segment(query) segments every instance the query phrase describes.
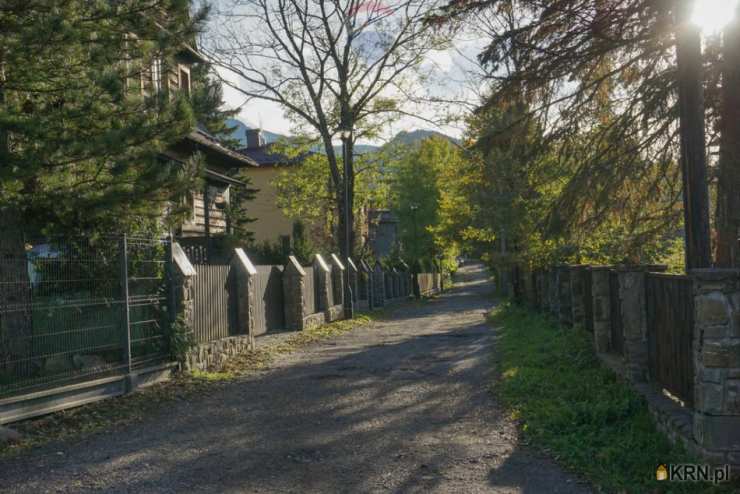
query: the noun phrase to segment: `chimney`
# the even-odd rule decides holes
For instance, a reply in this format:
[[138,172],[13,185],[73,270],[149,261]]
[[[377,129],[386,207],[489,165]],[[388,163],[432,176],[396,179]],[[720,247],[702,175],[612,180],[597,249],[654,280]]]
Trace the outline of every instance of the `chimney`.
[[265,145],[265,141],[260,129],[246,129],[247,148],[250,149],[260,147]]

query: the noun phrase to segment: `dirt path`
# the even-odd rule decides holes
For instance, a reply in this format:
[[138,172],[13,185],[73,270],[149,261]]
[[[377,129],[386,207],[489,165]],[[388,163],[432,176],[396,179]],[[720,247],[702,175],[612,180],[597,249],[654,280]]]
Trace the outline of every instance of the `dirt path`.
[[518,445],[514,426],[497,405],[490,392],[492,331],[484,322],[484,315],[491,305],[490,288],[481,269],[474,266],[463,269],[460,285],[449,293],[426,304],[399,308],[392,320],[378,322],[282,358],[272,370],[235,382],[197,401],[182,402],[143,422],[72,443],[51,445],[0,464],[0,492],[73,492],[97,490],[108,492],[277,492],[457,492],[579,493],[588,490],[549,461]]

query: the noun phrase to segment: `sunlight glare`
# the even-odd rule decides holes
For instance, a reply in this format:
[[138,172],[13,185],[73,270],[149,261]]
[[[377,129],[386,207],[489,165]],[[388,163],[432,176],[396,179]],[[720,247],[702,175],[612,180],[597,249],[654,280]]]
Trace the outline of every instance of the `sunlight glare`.
[[692,17],[693,22],[700,27],[703,32],[707,34],[715,34],[722,30],[722,28],[732,20],[738,5],[738,0],[695,0],[694,9]]

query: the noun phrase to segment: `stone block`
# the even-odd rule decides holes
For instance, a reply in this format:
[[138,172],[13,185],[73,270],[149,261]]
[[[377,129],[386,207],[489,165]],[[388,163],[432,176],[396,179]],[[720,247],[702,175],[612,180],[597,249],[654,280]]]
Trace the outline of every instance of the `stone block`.
[[723,451],[731,451],[736,452],[740,451],[740,416],[709,415],[699,412],[694,412],[694,437],[701,447],[708,450]]
[[731,308],[728,300],[722,293],[716,292],[706,294],[695,297],[695,311],[696,323],[701,326],[726,325],[730,320]]
[[702,383],[695,391],[695,409],[702,412],[712,414],[720,414],[723,412],[724,402],[724,386],[720,384],[716,384]]
[[702,348],[701,359],[701,363],[704,367],[713,368],[733,368],[740,367],[740,341],[735,340],[728,342],[706,342]]

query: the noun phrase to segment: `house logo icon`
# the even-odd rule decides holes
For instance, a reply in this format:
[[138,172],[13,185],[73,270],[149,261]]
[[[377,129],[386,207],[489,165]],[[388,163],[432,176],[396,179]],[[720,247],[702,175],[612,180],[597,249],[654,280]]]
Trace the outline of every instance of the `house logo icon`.
[[658,481],[662,481],[667,480],[668,476],[668,470],[665,464],[659,464],[656,470],[656,480]]

